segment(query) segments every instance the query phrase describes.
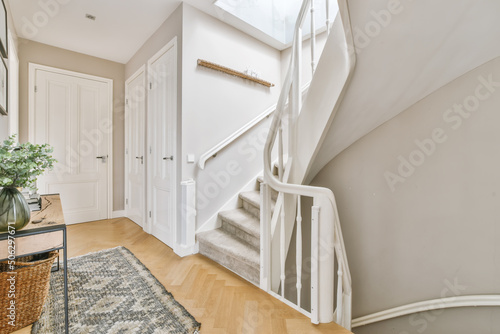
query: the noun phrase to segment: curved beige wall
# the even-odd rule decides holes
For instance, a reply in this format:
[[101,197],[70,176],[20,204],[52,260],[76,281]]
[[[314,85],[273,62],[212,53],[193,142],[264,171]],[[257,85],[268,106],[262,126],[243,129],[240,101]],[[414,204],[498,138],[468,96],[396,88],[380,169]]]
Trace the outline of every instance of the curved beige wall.
[[313,178],[327,163],[343,150],[374,129],[449,82],[480,65],[500,55],[500,21],[497,16],[500,11],[500,1],[482,0],[442,0],[438,1],[428,0],[348,0],[357,58],[355,70],[349,88],[335,117],[325,140],[312,166],[309,180]]
[[[496,58],[458,78],[420,101],[353,144],[325,166],[313,181],[314,185],[329,186],[337,197],[345,242],[353,279],[353,316],[357,317],[414,302],[438,298],[445,296],[500,293],[500,178],[500,58]],[[499,316],[500,310],[485,308],[481,310],[447,310],[431,321],[422,315],[402,318],[355,330],[355,333],[419,333],[424,327],[422,319],[426,321],[425,333],[458,333],[448,330],[459,324],[463,325],[461,333],[490,333],[490,331],[464,330],[475,323],[474,319],[487,319],[480,327],[498,330],[498,321],[486,314]]]

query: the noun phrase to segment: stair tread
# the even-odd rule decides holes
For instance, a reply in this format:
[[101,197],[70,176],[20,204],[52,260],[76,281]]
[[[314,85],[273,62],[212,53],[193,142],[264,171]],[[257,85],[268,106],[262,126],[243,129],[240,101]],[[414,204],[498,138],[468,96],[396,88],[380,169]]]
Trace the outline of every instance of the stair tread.
[[245,192],[241,192],[239,195],[239,196],[241,199],[246,201],[251,204],[257,208],[260,208],[260,192],[258,191],[249,191]]
[[259,268],[260,258],[259,252],[249,244],[235,237],[229,233],[220,228],[215,230],[199,233],[197,236],[200,242],[204,242],[210,244],[214,247],[227,254],[256,268]]
[[237,209],[225,211],[219,213],[220,217],[226,222],[255,237],[258,238],[260,237],[260,221],[254,216],[242,208]]

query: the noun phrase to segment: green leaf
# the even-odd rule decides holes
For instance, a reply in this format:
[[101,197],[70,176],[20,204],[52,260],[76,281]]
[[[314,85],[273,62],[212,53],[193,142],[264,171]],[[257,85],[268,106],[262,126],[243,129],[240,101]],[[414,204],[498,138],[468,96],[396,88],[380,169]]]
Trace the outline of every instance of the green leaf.
[[0,145],[0,186],[5,186],[28,187],[34,184],[37,177],[41,175],[47,170],[53,169],[54,165],[57,161],[52,156],[53,149],[49,144],[37,145],[29,143],[20,144],[15,141],[15,136],[11,136]]

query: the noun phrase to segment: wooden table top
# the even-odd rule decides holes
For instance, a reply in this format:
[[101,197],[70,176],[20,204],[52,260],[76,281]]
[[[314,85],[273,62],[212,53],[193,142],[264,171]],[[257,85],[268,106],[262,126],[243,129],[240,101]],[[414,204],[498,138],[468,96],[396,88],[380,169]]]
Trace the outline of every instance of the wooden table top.
[[[65,224],[61,203],[60,196],[59,194],[52,194],[48,195],[41,195],[41,211],[32,211],[30,221],[27,226],[20,230],[16,231],[16,235],[20,235],[29,232],[40,229],[49,230],[63,228]],[[2,237],[3,234],[7,234],[7,232],[0,232],[0,239],[4,239]]]
[[60,225],[65,225],[65,223],[59,194],[53,194],[49,195],[41,195],[41,211],[31,211],[31,218],[29,224],[21,230],[27,230],[44,227]]

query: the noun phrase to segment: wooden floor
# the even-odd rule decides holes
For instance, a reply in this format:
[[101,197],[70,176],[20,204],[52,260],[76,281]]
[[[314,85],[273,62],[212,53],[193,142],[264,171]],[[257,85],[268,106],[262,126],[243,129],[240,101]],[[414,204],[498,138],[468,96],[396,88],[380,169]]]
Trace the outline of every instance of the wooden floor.
[[[350,332],[335,324],[312,325],[309,319],[218,264],[200,255],[194,255],[183,258],[178,257],[171,249],[152,236],[144,232],[140,226],[125,218],[115,219],[68,226],[68,256],[72,257],[104,249],[120,246],[126,247],[149,268],[152,273],[197,320],[202,323],[201,334],[233,334],[237,333],[252,334],[288,333],[292,334],[321,333],[346,334]],[[31,326],[16,332],[16,334],[29,334]]]

